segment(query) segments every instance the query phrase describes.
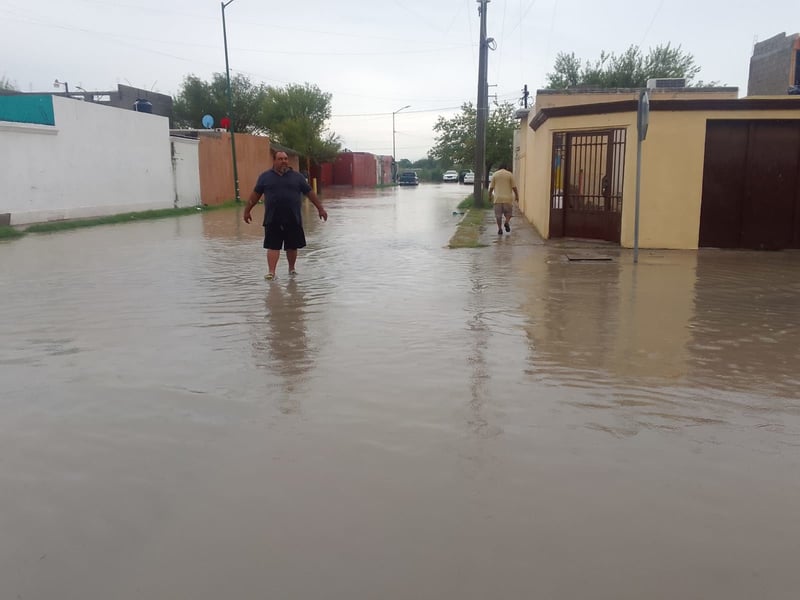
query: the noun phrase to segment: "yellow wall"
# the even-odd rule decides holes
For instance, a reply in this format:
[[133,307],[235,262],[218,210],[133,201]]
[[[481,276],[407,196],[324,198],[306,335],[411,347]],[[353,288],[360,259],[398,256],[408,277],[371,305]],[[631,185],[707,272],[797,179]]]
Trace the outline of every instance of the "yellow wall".
[[[798,110],[742,111],[651,111],[647,138],[642,145],[642,166],[639,244],[640,248],[698,249],[706,128],[708,119],[799,119]],[[635,112],[614,114],[550,118],[536,131],[530,130],[526,140],[524,164],[520,164],[520,178],[524,178],[525,195],[520,204],[522,211],[544,238],[548,238],[550,209],[550,162],[552,158],[552,138],[554,132],[616,128],[627,128],[621,236],[621,247],[634,247],[637,134]]]
[[[647,138],[642,145],[642,175],[640,209],[640,230],[639,245],[643,248],[698,249],[707,120],[739,120],[788,119],[797,120],[800,116],[797,110],[743,111],[651,112]],[[623,207],[621,246],[634,247],[635,168],[636,140],[634,127],[630,133],[626,159],[626,194]],[[629,172],[627,164],[632,165]]]

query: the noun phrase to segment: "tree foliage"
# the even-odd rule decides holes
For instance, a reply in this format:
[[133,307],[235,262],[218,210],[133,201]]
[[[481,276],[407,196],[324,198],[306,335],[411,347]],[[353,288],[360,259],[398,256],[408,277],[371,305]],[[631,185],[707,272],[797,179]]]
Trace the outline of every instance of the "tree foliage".
[[[186,76],[179,94],[173,101],[173,120],[176,127],[202,128],[202,117],[207,114],[212,115],[218,127],[222,117],[229,116],[226,75],[222,73],[214,73],[211,81],[204,81],[194,75]],[[234,132],[239,133],[258,133],[264,131],[258,119],[265,92],[264,85],[254,85],[247,76],[236,74],[231,77],[231,93],[234,110]]]
[[296,150],[309,161],[321,162],[332,159],[338,152],[341,146],[337,135],[327,130],[326,124],[331,115],[331,94],[321,91],[317,85],[305,84],[289,84],[282,88],[267,87],[262,105],[259,120],[272,139],[281,144]]
[[[247,76],[237,74],[230,78],[234,112],[234,129],[235,133],[268,134],[273,141],[297,151],[306,159],[307,166],[312,161],[320,162],[331,159],[337,154],[341,146],[336,134],[326,129],[326,123],[331,114],[331,94],[322,92],[317,86],[309,84],[290,84],[282,89],[253,83]],[[218,126],[222,118],[228,115],[227,80],[223,73],[215,73],[209,82],[192,75],[185,77],[182,88],[173,105],[173,119],[176,127],[198,128],[202,126],[202,117],[206,114],[212,115]]]
[[649,78],[685,78],[690,84],[701,70],[696,64],[693,55],[682,50],[681,46],[674,47],[668,43],[649,49],[645,55],[639,46],[633,45],[619,55],[603,51],[596,61],[582,61],[572,53],[559,53],[556,57],[552,72],[547,74],[547,89],[565,89],[570,87],[581,86],[604,88],[644,88]]
[[[436,143],[429,153],[430,157],[439,160],[443,168],[475,168],[476,138],[476,108],[469,102],[462,105],[461,112],[450,118],[439,117],[433,129],[436,134]],[[487,122],[486,135],[486,163],[483,170],[486,174],[491,167],[506,164],[510,165],[513,157],[513,133],[517,126],[514,105],[506,102],[497,106],[491,111]]]
[[18,89],[14,83],[5,76],[0,76],[0,90],[16,91]]

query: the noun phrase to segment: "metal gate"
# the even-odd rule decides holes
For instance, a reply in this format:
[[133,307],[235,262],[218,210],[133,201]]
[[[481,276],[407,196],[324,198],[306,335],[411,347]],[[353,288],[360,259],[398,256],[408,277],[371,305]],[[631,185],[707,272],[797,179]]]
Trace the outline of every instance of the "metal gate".
[[704,247],[766,249],[800,248],[800,121],[776,120],[708,120],[707,125],[699,237],[699,246]]
[[626,137],[626,129],[554,133],[551,175],[550,237],[575,237],[605,240],[620,243]]

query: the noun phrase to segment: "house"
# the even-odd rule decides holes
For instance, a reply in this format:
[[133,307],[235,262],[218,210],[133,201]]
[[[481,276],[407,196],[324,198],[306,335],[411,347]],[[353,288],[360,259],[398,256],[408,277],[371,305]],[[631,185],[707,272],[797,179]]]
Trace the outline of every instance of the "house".
[[[800,96],[737,98],[737,88],[655,88],[650,93],[649,127],[642,148],[639,231],[639,245],[643,248],[693,249],[700,247],[751,248],[800,248]],[[521,127],[515,139],[515,164],[522,211],[544,238],[571,237],[604,240],[632,248],[634,241],[637,158],[637,122],[638,90],[539,90],[533,111],[520,111]]]
[[787,35],[782,33],[755,44],[750,62],[748,84],[748,96],[761,95],[786,95],[790,88],[800,89],[800,34]]

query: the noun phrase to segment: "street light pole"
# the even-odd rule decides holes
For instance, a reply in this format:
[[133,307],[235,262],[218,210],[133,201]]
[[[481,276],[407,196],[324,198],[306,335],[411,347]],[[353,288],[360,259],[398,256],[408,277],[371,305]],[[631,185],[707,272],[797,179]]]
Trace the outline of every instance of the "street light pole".
[[235,0],[228,0],[228,2],[221,2],[222,20],[223,28],[225,59],[227,87],[228,113],[230,134],[231,138],[231,147],[233,166],[233,170],[235,193],[235,199],[237,203],[241,201],[240,194],[235,142],[235,125],[231,86],[228,54],[227,37],[225,15],[225,8]]
[[397,177],[396,160],[396,152],[395,139],[396,135],[395,124],[395,115],[405,109],[410,108],[410,105],[406,105],[392,113],[392,120],[393,140],[392,155],[393,163],[392,161],[393,173],[393,181],[396,181]]
[[57,79],[55,79],[54,83],[54,87],[59,88],[62,84],[65,88],[65,96],[69,98],[69,91],[68,82],[64,81],[65,82],[62,82]]

